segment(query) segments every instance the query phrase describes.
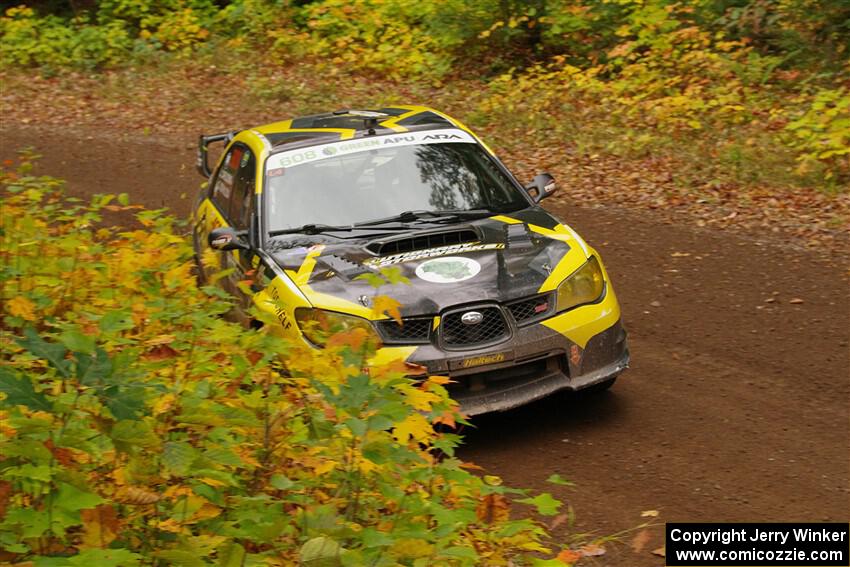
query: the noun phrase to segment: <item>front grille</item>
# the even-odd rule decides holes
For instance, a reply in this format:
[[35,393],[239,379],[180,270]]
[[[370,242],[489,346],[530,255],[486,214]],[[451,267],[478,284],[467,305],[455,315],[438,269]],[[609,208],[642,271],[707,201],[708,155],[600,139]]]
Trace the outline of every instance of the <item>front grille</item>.
[[487,389],[505,389],[540,377],[546,374],[549,367],[557,368],[558,357],[540,359],[493,370],[488,370],[460,376],[452,376],[452,382],[446,385],[447,392],[454,395],[467,392],[475,392]]
[[473,230],[466,229],[425,234],[397,239],[373,241],[365,247],[378,256],[384,256],[446,246],[479,241],[479,235]]
[[[441,339],[444,346],[451,348],[481,346],[501,341],[509,336],[509,329],[500,308],[495,306],[486,306],[484,307],[472,307],[465,309],[451,312],[443,316],[441,326]],[[463,315],[474,311],[479,313],[484,317],[479,324],[466,324],[462,320]]]
[[529,298],[512,303],[507,306],[518,325],[525,325],[547,317],[552,311],[554,307],[554,298],[553,294],[547,294]]
[[403,319],[403,324],[399,325],[396,321],[392,320],[386,321],[381,321],[377,323],[378,328],[384,343],[391,344],[420,344],[429,342],[429,335],[432,323],[432,318],[423,319],[419,318],[417,319]]

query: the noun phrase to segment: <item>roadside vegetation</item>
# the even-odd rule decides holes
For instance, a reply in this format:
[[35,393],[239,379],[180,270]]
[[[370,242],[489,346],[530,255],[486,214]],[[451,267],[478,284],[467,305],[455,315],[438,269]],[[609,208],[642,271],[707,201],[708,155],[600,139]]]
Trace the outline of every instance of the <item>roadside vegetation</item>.
[[[501,126],[568,140],[582,152],[606,152],[626,159],[650,156],[668,158],[689,170],[679,180],[692,186],[738,184],[813,187],[830,192],[844,191],[850,178],[850,7],[845,3],[822,0],[696,0],[682,3],[668,0],[536,0],[530,3],[507,0],[412,2],[401,0],[236,1],[188,0],[119,0],[66,3],[52,0],[9,8],[0,21],[0,62],[7,66],[40,67],[47,73],[67,68],[91,69],[157,61],[164,54],[195,58],[224,50],[223,58],[241,62],[232,70],[308,64],[319,75],[339,67],[403,84],[423,81],[451,89],[456,79],[472,76],[484,80],[484,91],[475,94],[465,113],[476,124],[498,119]],[[266,94],[287,99],[293,86],[269,78],[255,86]]]
[[[357,332],[336,335],[322,352],[286,344],[268,329],[250,330],[224,320],[229,301],[216,286],[198,288],[191,267],[192,250],[173,217],[129,204],[126,195],[101,195],[88,204],[65,197],[61,180],[31,176],[28,157],[14,171],[7,166],[1,174],[3,204],[0,282],[3,300],[0,353],[0,561],[52,566],[205,565],[507,565],[569,565],[583,554],[552,543],[547,526],[568,521],[560,502],[549,495],[510,488],[453,456],[461,438],[450,430],[463,420],[437,377],[406,378],[413,371],[402,364],[364,368],[372,347]],[[141,226],[136,230],[109,228],[102,220],[103,213],[134,212]],[[287,372],[280,369],[280,356],[286,357]],[[551,483],[566,483],[554,474]]]
[[433,105],[470,123],[524,179],[546,168],[568,189],[561,197],[581,206],[618,205],[670,215],[707,227],[735,226],[761,233],[777,233],[796,245],[840,250],[850,219],[850,6],[825,0],[536,0],[530,3],[505,0],[414,2],[399,0],[308,1],[114,0],[106,2],[43,0],[7,9],[0,19],[0,79],[5,84],[0,104],[9,124],[108,128],[121,132],[164,135],[241,127],[333,108],[415,103]]

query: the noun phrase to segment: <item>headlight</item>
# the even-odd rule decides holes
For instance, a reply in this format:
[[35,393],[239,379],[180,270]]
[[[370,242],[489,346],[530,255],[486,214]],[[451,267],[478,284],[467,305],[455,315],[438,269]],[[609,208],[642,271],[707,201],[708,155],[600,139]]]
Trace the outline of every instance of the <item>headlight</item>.
[[604,291],[604,280],[599,262],[595,256],[592,257],[559,285],[557,293],[557,310],[560,312],[584,304],[596,301]]
[[302,333],[309,341],[315,345],[323,347],[331,336],[337,333],[350,331],[359,328],[364,329],[372,341],[377,342],[377,336],[371,324],[365,319],[358,317],[315,308],[295,308],[295,318]]

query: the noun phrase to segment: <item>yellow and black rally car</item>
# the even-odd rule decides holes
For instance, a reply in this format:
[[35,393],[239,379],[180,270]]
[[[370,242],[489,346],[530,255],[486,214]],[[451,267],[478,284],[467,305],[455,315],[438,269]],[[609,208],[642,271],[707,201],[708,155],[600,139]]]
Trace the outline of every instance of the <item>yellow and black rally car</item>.
[[[278,122],[259,127],[200,138],[198,169],[209,181],[194,210],[194,241],[199,260],[219,254],[217,269],[234,268],[218,282],[239,298],[243,308],[253,304],[275,316],[282,334],[321,349],[323,339],[313,331],[315,321],[329,322],[338,328],[362,328],[378,337],[377,361],[400,360],[452,378],[448,389],[467,415],[506,410],[560,391],[608,387],[628,365],[629,353],[615,293],[597,252],[570,228],[538,205],[556,189],[554,179],[545,172],[523,187],[480,139],[459,121],[428,107],[402,105],[374,110],[344,110]],[[410,281],[381,287],[379,292],[401,303],[402,325],[371,307],[374,290],[365,274],[378,274],[393,266]],[[215,141],[226,144],[214,172],[208,164],[208,146]],[[251,279],[255,284],[249,289],[242,281]]]

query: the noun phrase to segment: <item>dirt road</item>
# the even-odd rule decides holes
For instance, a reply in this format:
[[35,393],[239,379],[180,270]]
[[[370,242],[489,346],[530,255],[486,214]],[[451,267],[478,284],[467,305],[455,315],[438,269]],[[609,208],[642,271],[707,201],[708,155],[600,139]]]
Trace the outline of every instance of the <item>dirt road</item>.
[[[468,432],[463,457],[503,477],[508,484],[549,490],[575,507],[577,526],[557,528],[556,533],[591,531],[607,535],[648,520],[657,522],[639,553],[630,548],[631,533],[596,560],[598,565],[646,566],[663,565],[663,559],[649,552],[663,544],[663,521],[847,521],[850,508],[850,306],[846,267],[785,245],[745,237],[660,223],[655,217],[620,210],[579,208],[570,203],[568,180],[561,180],[563,195],[546,203],[601,251],[615,283],[631,338],[633,366],[610,392],[596,396],[557,397],[516,411],[475,420],[477,428]],[[10,157],[18,147],[33,145],[44,155],[36,171],[66,178],[72,193],[129,192],[132,199],[152,207],[170,206],[177,215],[186,215],[201,179],[193,170],[192,134],[170,140],[148,138],[131,141],[99,131],[38,130],[3,129],[1,158]],[[544,480],[554,472],[577,483],[575,488],[549,485]],[[660,511],[658,518],[641,518],[646,509]]]

